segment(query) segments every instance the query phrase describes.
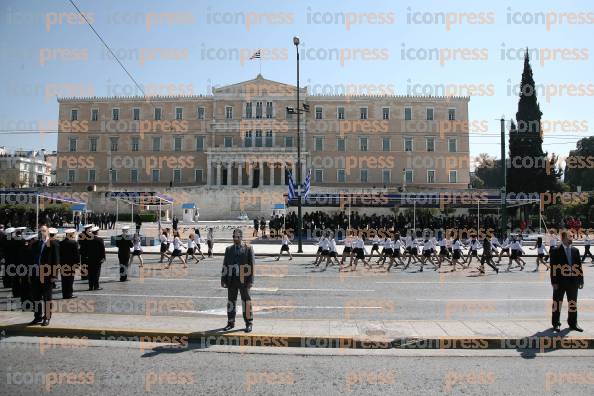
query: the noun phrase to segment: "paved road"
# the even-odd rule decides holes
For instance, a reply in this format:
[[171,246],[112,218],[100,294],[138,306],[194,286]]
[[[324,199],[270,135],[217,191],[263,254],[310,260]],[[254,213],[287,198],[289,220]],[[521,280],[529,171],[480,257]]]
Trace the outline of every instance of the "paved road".
[[[515,270],[497,275],[489,270],[485,276],[480,276],[477,271],[436,272],[427,267],[423,273],[415,272],[416,268],[403,271],[399,269],[387,274],[375,271],[366,271],[360,268],[355,272],[340,274],[334,266],[324,272],[314,269],[309,258],[275,261],[271,258],[257,258],[256,282],[252,292],[256,316],[272,318],[300,318],[402,320],[440,319],[471,320],[548,319],[551,290],[547,273],[543,269],[537,273]],[[77,280],[75,288],[78,299],[68,301],[58,300],[58,310],[65,312],[139,314],[187,316],[216,315],[223,321],[226,311],[226,291],[220,288],[220,272],[222,257],[207,259],[186,269],[177,264],[166,270],[161,268],[156,256],[147,256],[143,275],[139,277],[138,266],[134,263],[130,282],[118,282],[117,258],[110,254],[108,264],[103,266],[103,291],[87,292],[85,283]],[[585,268],[586,287],[580,292],[580,318],[594,320],[594,289],[592,282],[593,267],[588,264]],[[0,292],[0,309],[11,309],[7,298],[9,291],[3,288]],[[527,270],[531,271],[535,266],[533,258],[528,258]],[[61,298],[60,290],[55,290],[56,298]]]
[[[19,337],[0,341],[0,353],[4,362],[0,367],[0,393],[10,395],[58,394],[63,395],[117,394],[138,395],[149,393],[171,395],[194,394],[202,395],[225,394],[291,395],[314,394],[338,395],[353,394],[452,394],[526,395],[571,394],[592,394],[594,386],[594,360],[591,352],[581,353],[560,351],[534,356],[522,356],[515,352],[481,352],[484,356],[468,352],[393,351],[389,353],[367,351],[362,355],[333,350],[317,350],[311,353],[261,348],[244,348],[241,353],[232,352],[222,347],[217,350],[178,349],[162,346],[142,350],[136,345],[120,342],[95,341],[76,347],[51,344],[57,340]],[[45,342],[40,350],[39,341]]]

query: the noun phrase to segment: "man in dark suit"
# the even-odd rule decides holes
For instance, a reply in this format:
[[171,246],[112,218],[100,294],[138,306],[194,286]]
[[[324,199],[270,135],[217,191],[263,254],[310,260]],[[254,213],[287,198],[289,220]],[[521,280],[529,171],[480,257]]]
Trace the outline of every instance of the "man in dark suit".
[[224,330],[230,330],[234,328],[235,322],[237,295],[239,290],[242,301],[243,313],[243,317],[246,324],[245,332],[248,333],[252,331],[252,325],[253,319],[252,306],[249,291],[253,284],[254,278],[254,253],[252,247],[242,243],[242,231],[236,228],[233,232],[233,245],[226,248],[223,262],[221,280],[221,286],[228,289],[228,302],[227,306],[228,322]]
[[102,238],[98,236],[99,227],[95,226],[91,229],[91,239],[88,240],[87,245],[87,257],[89,269],[88,280],[89,286],[89,290],[102,290],[99,286],[99,281],[102,262],[106,259],[104,242]]
[[133,247],[132,236],[128,234],[129,226],[123,226],[122,229],[122,233],[116,237],[116,245],[118,249],[118,257],[120,268],[120,281],[123,282],[127,280],[128,273],[129,269],[130,257],[130,249]]
[[88,253],[87,253],[89,242],[93,237],[91,230],[94,226],[94,224],[87,224],[83,226],[84,231],[79,234],[78,242],[80,254],[81,264],[81,280],[87,280],[89,271],[88,257]]
[[54,228],[48,230],[47,226],[40,227],[41,239],[34,243],[32,247],[35,261],[35,280],[33,286],[34,314],[34,319],[31,324],[42,322],[42,326],[48,326],[52,315],[52,297],[53,285],[58,271],[59,261],[59,244],[54,238],[57,232]]
[[551,267],[550,274],[553,291],[552,324],[555,332],[560,331],[560,313],[565,294],[567,294],[568,308],[568,322],[570,329],[581,332],[584,331],[577,325],[577,305],[578,289],[583,289],[584,281],[580,255],[578,249],[571,246],[572,242],[572,238],[567,231],[561,232],[562,244],[550,252],[550,261]]
[[66,237],[59,243],[60,255],[60,271],[62,287],[62,293],[63,299],[67,299],[76,298],[73,295],[73,290],[74,276],[77,266],[79,266],[81,261],[80,256],[79,245],[75,238],[76,229],[67,229],[65,231]]

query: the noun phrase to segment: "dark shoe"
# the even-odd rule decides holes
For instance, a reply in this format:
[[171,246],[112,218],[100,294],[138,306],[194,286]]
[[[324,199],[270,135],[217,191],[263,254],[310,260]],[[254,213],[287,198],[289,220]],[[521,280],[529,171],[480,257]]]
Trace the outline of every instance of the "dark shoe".
[[573,325],[575,326],[570,326],[570,329],[575,331],[582,332],[584,332],[582,331],[584,330],[577,325]]
[[43,323],[42,321],[41,326],[48,326],[50,322],[50,319],[43,319]]
[[40,323],[44,320],[41,318],[35,318],[34,320],[29,323],[29,325],[35,325]]
[[99,287],[97,287],[93,290],[103,290],[103,288]]
[[247,324],[244,331],[246,332],[244,333],[248,333],[252,332],[252,324],[250,323],[251,324]]
[[234,327],[234,323],[228,323],[223,329],[224,331],[228,331],[233,329]]
[[560,325],[557,325],[553,326],[553,331],[557,333],[560,332]]

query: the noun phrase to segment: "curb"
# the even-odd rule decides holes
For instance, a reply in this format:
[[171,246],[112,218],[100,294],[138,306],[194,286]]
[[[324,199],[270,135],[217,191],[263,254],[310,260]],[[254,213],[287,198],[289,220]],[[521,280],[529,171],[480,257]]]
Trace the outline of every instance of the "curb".
[[[169,343],[178,344],[183,348],[195,347],[204,348],[215,345],[242,347],[282,347],[352,349],[416,349],[445,350],[484,350],[488,349],[513,350],[559,350],[568,349],[575,350],[594,349],[594,337],[568,337],[561,335],[536,335],[519,338],[487,336],[403,337],[393,338],[379,337],[369,338],[353,336],[301,336],[258,333],[243,333],[241,329],[225,333],[216,330],[204,332],[189,332],[170,330],[163,331],[154,329],[141,330],[137,329],[56,327],[29,326],[21,324],[17,325],[0,325],[0,339],[18,336],[53,337],[69,338],[82,342],[86,340],[100,340],[138,342],[142,344],[160,343]],[[153,347],[147,345],[146,350]]]

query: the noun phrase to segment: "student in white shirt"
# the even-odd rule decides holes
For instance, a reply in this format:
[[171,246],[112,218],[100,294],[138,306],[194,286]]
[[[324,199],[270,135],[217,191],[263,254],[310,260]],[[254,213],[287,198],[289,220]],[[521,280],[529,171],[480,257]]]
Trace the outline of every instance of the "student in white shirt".
[[511,254],[510,258],[510,262],[506,271],[509,272],[511,268],[511,264],[514,260],[517,263],[521,271],[523,270],[526,263],[521,257],[523,254],[522,246],[519,234],[514,239],[510,245]]
[[415,262],[420,262],[418,258],[418,243],[415,235],[410,235],[406,237],[405,244],[405,254],[408,258],[407,264],[405,266],[403,270],[406,270],[412,261]]
[[[365,249],[364,242],[361,236],[359,234],[353,242],[353,252],[351,256],[351,261],[349,267],[349,271],[356,271],[356,265],[360,259],[365,265]],[[346,271],[346,270],[347,269],[340,269]]]
[[434,248],[434,243],[433,238],[431,238],[427,234],[422,244],[422,256],[420,262],[420,268],[419,272],[422,272],[425,264],[428,260],[434,267],[434,271],[438,269],[438,265],[433,262],[433,258],[435,253]]
[[478,250],[482,247],[477,239],[476,235],[472,234],[474,235],[471,235],[471,239],[469,245],[469,250],[467,256],[467,262],[466,267],[467,269],[470,265],[473,257],[476,257],[478,262],[479,261],[478,256]]
[[440,268],[444,261],[447,261],[450,265],[451,263],[450,256],[448,248],[448,241],[446,238],[440,237],[439,241],[438,242],[439,248],[439,252],[437,257],[438,263],[438,265]]
[[377,252],[377,255],[381,257],[379,246],[381,241],[378,235],[375,235],[373,239],[372,240],[372,246],[369,258],[367,260],[367,264],[370,265],[371,261],[371,260],[374,256],[374,253]]
[[347,237],[343,240],[344,246],[341,259],[340,265],[341,267],[344,263],[345,259],[348,257],[350,262],[350,258],[352,254],[352,250],[353,240],[354,235],[353,231],[349,231],[349,233]]
[[[461,243],[458,237],[456,236],[453,241],[452,244],[452,272],[456,270],[456,265],[460,265],[464,270],[464,264],[465,262],[463,258],[462,252],[462,248]],[[461,260],[462,262],[459,261]]]
[[292,255],[289,249],[289,245],[291,245],[292,244],[290,240],[286,231],[284,231],[283,234],[281,244],[281,249],[279,254],[276,259],[276,261],[279,261],[281,256],[283,252],[287,252],[289,256],[289,260],[293,259]]
[[313,263],[313,264],[317,266],[324,260],[323,253],[324,250],[327,250],[327,243],[325,234],[319,239],[318,243],[318,247],[315,259]]
[[196,247],[197,245],[195,240],[195,236],[194,234],[190,234],[188,238],[187,245],[186,257],[185,258],[187,263],[189,263],[189,257],[193,258],[198,264],[199,260],[195,255],[196,251]]
[[499,253],[498,258],[497,264],[499,264],[504,254],[509,258],[511,263],[510,250],[510,246],[511,242],[510,238],[504,235],[504,238],[501,244],[501,249]]
[[181,241],[179,233],[176,231],[174,231],[174,238],[172,243],[173,245],[173,251],[166,267],[165,268],[169,268],[172,263],[173,259],[177,257],[182,262],[183,266],[183,268],[187,268],[186,262],[183,257],[181,249],[183,245]]
[[164,230],[161,235],[160,238],[160,244],[161,242],[160,249],[160,253],[161,257],[159,262],[163,264],[163,260],[166,256],[169,260],[170,255],[169,255],[168,251],[170,244],[168,238],[168,231]]
[[332,262],[333,259],[340,268],[340,263],[337,258],[338,255],[336,243],[335,239],[330,235],[328,237],[328,243],[329,253],[328,253],[324,269],[321,271],[325,271],[328,266],[329,265],[333,265]]
[[542,237],[538,237],[534,247],[530,248],[532,250],[537,250],[536,268],[532,271],[537,273],[539,266],[540,262],[541,263],[545,266],[548,271],[549,267],[545,261],[545,257],[547,256],[547,251],[545,245],[544,245]]
[[138,257],[138,258],[140,262],[139,267],[143,267],[142,249],[141,244],[141,239],[138,233],[135,233],[133,239],[133,251],[130,257],[130,260],[129,265],[131,265],[134,257]]
[[386,272],[389,272],[392,266],[395,264],[396,260],[400,263],[396,265],[398,266],[399,265],[404,266],[404,263],[401,258],[401,252],[400,250],[403,244],[401,239],[399,233],[395,233],[394,239],[391,244],[392,246],[392,255],[390,259],[390,262],[387,269],[386,268]]
[[393,250],[393,242],[390,237],[385,237],[384,241],[382,243],[383,248],[382,249],[381,255],[377,262],[379,264],[381,264],[380,267],[383,267],[385,263],[387,258],[392,256]]

